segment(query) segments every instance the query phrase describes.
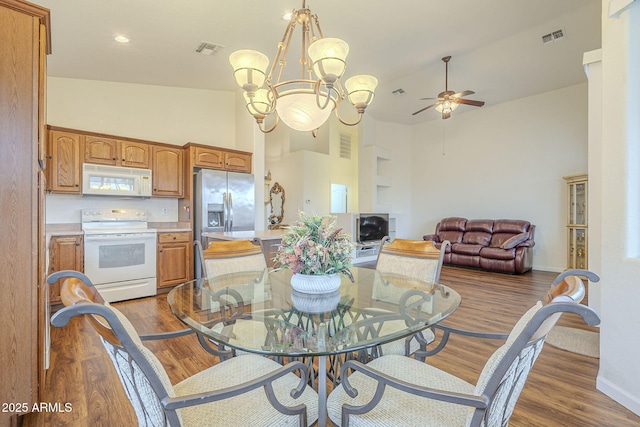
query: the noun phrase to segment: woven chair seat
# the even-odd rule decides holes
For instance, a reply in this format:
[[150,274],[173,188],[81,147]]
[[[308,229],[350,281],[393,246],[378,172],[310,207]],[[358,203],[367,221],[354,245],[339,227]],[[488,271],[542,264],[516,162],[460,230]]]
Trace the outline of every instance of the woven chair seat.
[[[181,414],[184,426],[211,426],[216,419],[221,425],[236,426],[240,425],[261,426],[298,426],[298,418],[294,416],[285,416],[271,406],[262,388],[243,394],[237,398],[224,400],[182,409]],[[204,392],[233,386],[270,373],[282,365],[267,358],[255,355],[243,355],[227,360],[223,364],[215,365],[173,386],[177,396]],[[307,406],[309,420],[315,420],[318,415],[318,396],[310,387],[306,388],[301,397],[295,400],[290,397],[289,392],[296,387],[300,380],[295,374],[291,373],[274,382],[274,391],[279,401],[288,406],[302,403]]]
[[[432,401],[388,387],[385,391],[385,397],[371,412],[350,418],[350,426],[357,427],[389,426],[444,427],[460,427],[465,425],[470,410],[466,407],[449,403]],[[394,378],[418,385],[443,390],[469,394],[474,392],[475,386],[445,372],[417,360],[399,355],[390,355],[370,361],[367,365]],[[335,422],[341,419],[342,405],[346,403],[360,405],[369,401],[376,389],[377,382],[363,374],[357,372],[349,376],[349,381],[358,391],[358,396],[353,400],[346,394],[340,384],[330,395],[327,402],[329,417]],[[424,406],[428,403],[428,409]]]

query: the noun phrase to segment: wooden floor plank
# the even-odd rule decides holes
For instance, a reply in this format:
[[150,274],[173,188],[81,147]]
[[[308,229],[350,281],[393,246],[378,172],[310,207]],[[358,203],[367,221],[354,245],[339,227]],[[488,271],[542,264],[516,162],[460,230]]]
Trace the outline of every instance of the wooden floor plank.
[[[69,413],[41,413],[26,417],[23,426],[136,426],[135,415],[128,401],[113,367],[96,334],[84,320],[74,319],[64,328],[52,328],[51,368],[47,372],[46,395],[41,398],[45,402],[72,402],[73,411]],[[640,426],[640,418],[594,388],[599,360],[561,350],[545,344],[514,411],[510,426],[520,427],[537,426],[596,426],[619,427]],[[520,275],[507,275],[445,266],[441,276],[441,281],[457,290],[462,296],[462,306],[445,322],[453,326],[493,332],[508,332],[520,316],[544,295],[556,275],[555,273],[535,271]],[[474,384],[487,358],[502,343],[498,341],[453,337],[445,349],[438,355],[428,359],[428,363],[450,372]],[[171,381],[175,383],[217,362],[217,359],[204,351],[193,336],[160,342],[147,342],[148,346],[166,367]],[[182,329],[184,325],[171,314],[164,295],[114,304],[129,318],[141,334]],[[575,316],[563,315],[558,324],[593,330],[598,329],[584,326]]]

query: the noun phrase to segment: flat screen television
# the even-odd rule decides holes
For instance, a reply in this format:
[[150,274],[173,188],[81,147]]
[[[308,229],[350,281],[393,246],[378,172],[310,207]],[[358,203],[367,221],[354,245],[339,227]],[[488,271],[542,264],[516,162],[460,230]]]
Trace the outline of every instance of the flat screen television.
[[358,230],[358,243],[368,243],[379,242],[384,237],[389,235],[389,214],[379,213],[369,213],[371,214],[359,213]]

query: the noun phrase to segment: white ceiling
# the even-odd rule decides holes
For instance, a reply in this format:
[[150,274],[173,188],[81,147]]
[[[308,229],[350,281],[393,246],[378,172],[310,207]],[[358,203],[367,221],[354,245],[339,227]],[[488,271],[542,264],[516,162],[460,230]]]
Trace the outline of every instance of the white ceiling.
[[[580,83],[587,80],[582,67],[582,54],[600,47],[600,0],[397,0],[393,2],[377,0],[309,0],[306,5],[318,16],[324,36],[342,38],[350,44],[346,77],[357,74],[372,74],[379,79],[376,98],[366,113],[382,121],[411,124],[439,118],[438,114],[431,109],[415,116],[410,115],[428,104],[419,98],[434,97],[445,88],[443,56],[452,55],[449,67],[449,89],[457,92],[469,89],[477,93],[466,98],[486,101],[487,106]],[[233,51],[243,48],[259,50],[272,59],[286,26],[282,16],[285,11],[301,7],[301,0],[190,0],[184,1],[150,0],[31,0],[51,10],[53,54],[48,57],[48,76],[216,90],[236,90],[228,57]],[[217,55],[207,56],[195,53],[196,47],[204,41],[225,46]],[[564,39],[544,45],[541,36],[559,29],[564,30]],[[292,47],[287,68],[298,72],[299,48]],[[118,44],[112,39],[121,32],[132,38],[129,44]],[[453,115],[477,108],[463,105]],[[400,87],[406,92],[401,96],[392,95]]]

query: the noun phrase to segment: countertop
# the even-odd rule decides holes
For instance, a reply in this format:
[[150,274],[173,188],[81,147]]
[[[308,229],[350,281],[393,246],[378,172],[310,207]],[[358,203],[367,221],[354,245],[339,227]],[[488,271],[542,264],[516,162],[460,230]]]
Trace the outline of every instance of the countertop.
[[225,232],[203,232],[202,236],[214,239],[225,240],[241,240],[245,239],[252,240],[255,238],[259,238],[264,241],[273,240],[280,240],[286,231],[281,229],[279,230],[249,231]]

